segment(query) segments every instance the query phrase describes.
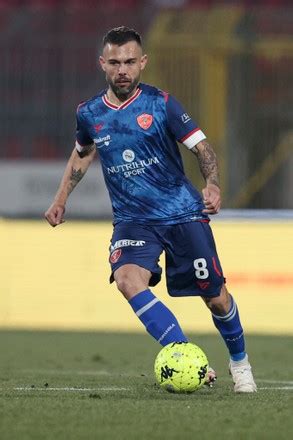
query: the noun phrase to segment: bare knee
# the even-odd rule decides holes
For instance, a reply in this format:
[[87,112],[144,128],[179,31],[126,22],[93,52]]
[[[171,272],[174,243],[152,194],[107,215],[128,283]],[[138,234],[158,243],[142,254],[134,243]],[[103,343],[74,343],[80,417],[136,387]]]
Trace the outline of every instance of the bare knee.
[[151,272],[139,266],[132,264],[126,264],[117,269],[114,273],[114,278],[118,289],[124,296],[128,300],[130,299],[138,293],[148,288],[149,280],[151,276]]
[[202,298],[207,306],[211,311],[213,313],[221,316],[226,315],[229,311],[231,307],[231,297],[224,283],[219,294],[219,296],[210,298],[204,297],[202,297]]

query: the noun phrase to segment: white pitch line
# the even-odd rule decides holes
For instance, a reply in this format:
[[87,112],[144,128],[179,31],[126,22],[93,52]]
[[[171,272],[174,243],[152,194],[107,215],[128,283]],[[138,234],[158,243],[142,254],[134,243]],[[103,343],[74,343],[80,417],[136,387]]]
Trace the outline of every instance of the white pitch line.
[[282,390],[293,391],[293,386],[285,386],[281,387],[258,387],[258,390]]
[[123,387],[111,387],[89,388],[85,388],[65,387],[16,387],[12,389],[15,391],[72,391],[79,392],[83,391],[86,392],[113,391],[129,391],[130,389],[131,388]]
[[284,384],[293,385],[293,380],[278,380],[262,379],[256,379],[256,381],[260,383],[275,384]]
[[[111,387],[89,388],[63,387],[15,387],[11,389],[14,391],[23,391],[30,392],[39,391],[43,392],[50,391],[55,391],[60,392],[58,391],[73,392],[112,392],[129,391],[133,388],[125,387]],[[274,386],[272,387],[258,387],[259,391],[275,390],[282,391],[293,391],[293,386]],[[0,391],[9,391],[9,389],[0,388]]]
[[47,369],[22,369],[21,372],[24,373],[40,374],[47,375],[45,374],[52,375],[73,375],[94,376],[98,376],[103,375],[107,376],[111,375],[112,376],[116,373],[113,373],[113,374],[106,370],[69,370]]
[[[255,379],[256,383],[273,384],[280,384],[289,385],[293,385],[293,381],[291,380],[279,380],[263,379],[255,377]],[[219,376],[218,378],[218,382],[231,382],[232,380],[232,379],[227,377],[223,377]]]
[[[46,374],[51,375],[67,375],[90,376],[111,376],[128,377],[133,375],[136,373],[131,372],[127,374],[125,373],[110,372],[106,370],[69,370],[47,369],[22,369],[21,372],[24,373],[30,373],[46,375]],[[276,384],[293,385],[293,380],[279,380],[267,379],[255,378],[256,382],[260,383],[269,384]],[[219,381],[227,381],[231,382],[231,378],[219,376]]]

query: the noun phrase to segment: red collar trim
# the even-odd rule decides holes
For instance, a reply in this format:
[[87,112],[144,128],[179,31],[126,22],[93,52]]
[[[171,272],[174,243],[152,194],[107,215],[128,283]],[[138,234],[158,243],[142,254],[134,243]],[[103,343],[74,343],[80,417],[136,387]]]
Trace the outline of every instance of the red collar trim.
[[116,105],[112,103],[107,99],[106,95],[103,95],[102,99],[105,105],[109,107],[114,110],[120,110],[125,108],[131,104],[134,100],[138,98],[138,97],[142,92],[142,90],[138,88],[136,92],[132,97],[127,100],[122,104],[119,106]]

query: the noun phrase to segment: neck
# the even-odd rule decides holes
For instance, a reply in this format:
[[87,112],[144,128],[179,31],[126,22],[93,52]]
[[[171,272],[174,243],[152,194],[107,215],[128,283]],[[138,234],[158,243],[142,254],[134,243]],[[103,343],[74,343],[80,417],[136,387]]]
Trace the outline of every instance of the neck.
[[116,105],[118,106],[122,104],[133,96],[137,91],[138,87],[137,87],[128,94],[124,95],[117,94],[109,87],[106,93],[107,98],[111,103]]

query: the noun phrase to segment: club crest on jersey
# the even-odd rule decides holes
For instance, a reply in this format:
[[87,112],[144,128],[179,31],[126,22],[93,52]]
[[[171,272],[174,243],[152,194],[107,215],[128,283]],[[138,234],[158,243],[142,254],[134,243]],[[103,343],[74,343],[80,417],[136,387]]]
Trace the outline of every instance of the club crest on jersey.
[[122,253],[122,250],[121,249],[117,249],[113,251],[110,256],[110,262],[114,264],[115,263],[118,261]]
[[137,117],[137,122],[139,126],[145,130],[147,130],[152,124],[153,120],[153,116],[145,113]]

